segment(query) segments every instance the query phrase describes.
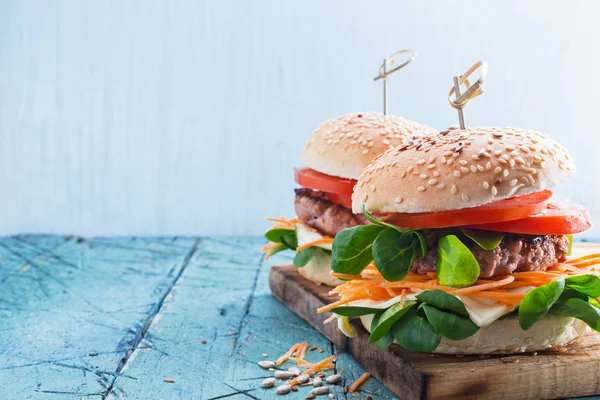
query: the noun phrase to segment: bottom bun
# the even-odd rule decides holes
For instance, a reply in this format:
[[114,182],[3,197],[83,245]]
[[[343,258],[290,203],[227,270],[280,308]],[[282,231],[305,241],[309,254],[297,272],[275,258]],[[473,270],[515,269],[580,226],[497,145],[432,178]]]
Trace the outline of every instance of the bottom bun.
[[304,267],[298,268],[299,273],[304,277],[309,280],[319,284],[324,284],[330,286],[337,286],[343,283],[343,282],[335,278],[330,275],[331,267],[331,257],[323,252],[321,251],[315,251],[313,256],[309,262]]
[[[525,332],[520,328],[517,317],[509,317],[500,319],[489,325],[481,328],[472,336],[464,340],[456,341],[443,337],[434,353],[445,354],[507,354],[539,351],[551,349],[566,345],[584,335],[587,331],[587,326],[583,321],[569,317],[546,316]],[[373,315],[360,316],[362,324],[369,332]]]

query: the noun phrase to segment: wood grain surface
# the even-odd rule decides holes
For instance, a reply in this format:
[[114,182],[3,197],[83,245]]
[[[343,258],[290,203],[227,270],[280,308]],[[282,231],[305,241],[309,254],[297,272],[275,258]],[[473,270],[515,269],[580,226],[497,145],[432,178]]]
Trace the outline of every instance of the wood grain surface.
[[330,314],[317,314],[316,309],[332,301],[327,287],[315,284],[303,278],[292,265],[272,267],[270,275],[270,286],[273,294],[289,308],[330,339],[338,346],[349,353],[370,372],[395,393],[406,400],[427,399],[517,399],[562,398],[576,396],[586,396],[600,393],[600,337],[594,333],[589,333],[570,347],[567,352],[539,352],[536,356],[529,354],[485,357],[473,356],[461,357],[410,352],[395,344],[388,350],[381,350],[368,342],[369,335],[358,320],[350,321],[358,334],[355,338],[348,338],[339,331],[336,323],[322,324]]
[[[264,243],[263,237],[234,237],[80,238],[76,237],[24,235],[0,238],[0,400],[111,399],[159,400],[182,399],[199,400],[234,399],[281,399],[273,389],[260,389],[260,382],[271,374],[256,365],[257,361],[280,356],[294,343],[305,341],[324,350],[308,352],[307,360],[316,361],[333,354],[338,355],[338,371],[342,373],[345,384],[350,384],[365,371],[355,360],[285,307],[271,295],[267,284],[270,265],[290,262],[290,255],[282,253],[265,262],[258,250]],[[334,387],[333,394],[336,399],[363,399],[368,395],[379,400],[398,399],[384,386],[372,377],[352,396],[344,394],[340,386]],[[301,388],[299,392],[283,397],[290,400],[302,400],[310,388]]]

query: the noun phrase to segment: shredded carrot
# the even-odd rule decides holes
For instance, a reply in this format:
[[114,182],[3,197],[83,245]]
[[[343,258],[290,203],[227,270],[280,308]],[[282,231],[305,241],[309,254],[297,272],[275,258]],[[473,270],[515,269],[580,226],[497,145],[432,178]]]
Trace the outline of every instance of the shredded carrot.
[[451,294],[458,295],[462,295],[477,292],[479,292],[483,290],[487,290],[503,286],[514,281],[515,280],[514,276],[507,276],[507,277],[499,281],[491,283],[487,283],[479,285],[471,286],[456,290]]
[[303,359],[297,358],[299,357],[290,357],[290,359],[296,362],[299,366],[308,368],[312,366],[313,365],[309,362]]
[[583,262],[574,263],[570,264],[578,268],[583,268],[591,266],[596,265],[599,263],[600,259],[593,259],[595,260],[590,260]]
[[436,273],[432,272],[425,275],[419,275],[409,272],[405,278],[399,281],[391,282],[384,279],[372,262],[359,275],[341,274],[332,273],[333,276],[347,281],[331,290],[329,294],[341,296],[339,301],[320,308],[317,312],[324,312],[345,304],[358,300],[386,301],[397,296],[401,289],[403,294],[401,300],[409,293],[419,293],[424,290],[438,289],[454,295],[493,300],[502,304],[518,306],[527,293],[514,293],[507,290],[521,288],[538,287],[556,280],[585,273],[600,275],[600,254],[596,254],[578,258],[564,263],[558,263],[545,271],[533,271],[517,272],[507,276],[478,279],[474,285],[459,289],[439,284]]
[[264,245],[261,249],[262,254],[263,253],[266,253],[265,258],[267,260],[269,259],[272,254],[272,251],[278,247],[281,244],[277,243],[268,242],[268,243]]
[[[314,372],[318,371],[327,366],[330,361],[334,361],[336,358],[335,354],[331,356],[321,361],[320,361],[307,370],[302,373],[308,375],[309,375]],[[288,383],[291,386],[295,386],[297,383],[297,377],[293,379]]]
[[585,256],[580,257],[568,260],[567,263],[571,264],[589,260],[592,259],[600,259],[600,253],[592,253],[594,254],[589,254]]
[[279,218],[267,217],[266,219],[269,221],[279,223],[277,224],[288,225],[292,226],[295,224],[299,222],[298,218],[294,218],[289,220],[284,218],[284,217]]
[[[291,360],[295,361],[298,365],[299,366],[303,368],[310,368],[314,366],[314,364],[309,362],[305,360],[294,357],[290,357]],[[326,369],[331,369],[335,368],[335,364],[326,364],[320,367],[319,366],[319,370]]]
[[305,356],[307,350],[309,346],[310,345],[306,342],[302,342],[295,352],[295,357],[303,360]]
[[327,324],[333,321],[334,319],[335,321],[336,315],[334,314],[332,315],[325,320],[324,319],[323,324]]
[[326,305],[322,307],[317,310],[318,313],[322,313],[330,310],[339,306],[346,304],[359,298],[358,296],[352,296],[354,297],[349,297],[345,299],[343,297],[342,299],[330,304]]
[[286,362],[298,348],[301,344],[302,343],[296,343],[283,355],[276,360],[275,363],[276,365],[280,365]]
[[350,387],[348,391],[348,392],[352,393],[356,391],[357,388],[361,385],[369,378],[371,374],[368,372],[366,372],[358,378]]
[[407,291],[406,289],[403,289],[401,293],[400,302],[400,306],[402,309],[404,305],[404,301]]
[[526,293],[515,293],[503,292],[483,291],[479,291],[481,292],[471,293],[464,296],[468,296],[466,297],[484,298],[497,301],[497,302],[514,305],[519,305],[524,297],[525,297]]
[[360,275],[356,275],[346,274],[336,273],[332,271],[331,270],[330,274],[332,277],[340,279],[353,280],[358,280],[363,279]]
[[296,251],[301,251],[310,247],[316,246],[322,244],[330,244],[333,242],[333,238],[329,237],[323,237],[323,238],[313,241],[297,247]]
[[561,272],[568,271],[574,272],[578,274],[584,273],[583,272],[583,271],[575,266],[571,264],[561,264],[558,266],[561,270]]

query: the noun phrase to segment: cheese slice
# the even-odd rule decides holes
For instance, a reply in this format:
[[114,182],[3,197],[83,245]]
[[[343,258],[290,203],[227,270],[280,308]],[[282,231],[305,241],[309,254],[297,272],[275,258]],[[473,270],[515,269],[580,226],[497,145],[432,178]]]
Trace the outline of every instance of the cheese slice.
[[337,316],[338,327],[346,337],[354,337],[356,336],[356,332],[349,322],[349,318],[345,316]]
[[[296,224],[295,229],[298,243],[298,247],[300,247],[307,244],[318,240],[323,239],[323,236],[317,232],[310,229],[302,224]],[[332,243],[327,243],[325,244],[319,244],[314,247],[319,247],[328,250],[332,250]]]
[[[362,307],[380,309],[386,309],[397,303],[399,303],[401,299],[401,295],[400,295],[386,301],[364,300],[359,300],[348,303],[347,306],[358,307]],[[416,294],[406,294],[404,301],[416,301]]]
[[[505,315],[515,310],[516,306],[500,303],[490,299],[478,298],[463,296],[456,296],[465,306],[470,318],[477,326],[481,327],[488,326]],[[389,300],[384,301],[362,300],[350,302],[348,306],[373,308],[380,309],[386,309],[399,302],[402,296],[397,296]],[[519,293],[525,293],[533,289],[533,286],[509,290],[506,292]],[[412,301],[416,300],[416,294],[406,294],[404,301]]]
[[478,298],[463,296],[456,296],[465,306],[470,318],[477,326],[481,327],[489,325],[503,316],[513,311],[517,307],[510,305],[499,303],[490,299]]
[[[490,299],[478,298],[463,296],[457,296],[463,303],[469,314],[471,320],[480,327],[483,327],[491,324],[503,316],[515,310],[517,306],[500,303]],[[507,290],[507,292],[516,293],[526,293],[535,288],[532,286],[525,287]]]

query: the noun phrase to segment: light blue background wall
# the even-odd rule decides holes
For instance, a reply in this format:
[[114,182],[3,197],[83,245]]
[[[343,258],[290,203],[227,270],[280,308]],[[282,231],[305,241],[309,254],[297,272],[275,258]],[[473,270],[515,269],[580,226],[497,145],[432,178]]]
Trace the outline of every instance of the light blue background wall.
[[458,121],[446,98],[452,75],[460,73],[480,57],[490,66],[486,94],[470,103],[466,111],[467,125],[510,125],[537,129],[551,134],[568,146],[578,161],[579,173],[556,192],[588,205],[598,223],[599,120],[600,100],[599,2],[595,1],[340,1],[105,1],[1,0],[0,9],[0,234],[19,232],[71,232],[83,234],[258,234],[267,226],[264,215],[292,215],[293,186],[292,169],[305,139],[323,119],[352,111],[381,109],[381,84],[371,82],[384,55],[406,46],[419,51],[419,59],[391,80],[390,111],[441,129]]

